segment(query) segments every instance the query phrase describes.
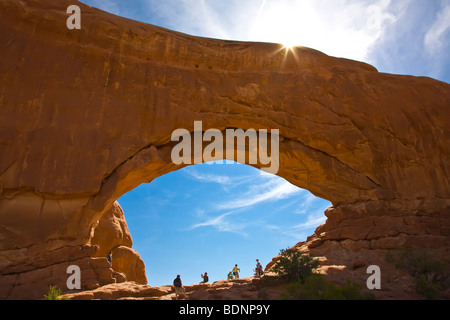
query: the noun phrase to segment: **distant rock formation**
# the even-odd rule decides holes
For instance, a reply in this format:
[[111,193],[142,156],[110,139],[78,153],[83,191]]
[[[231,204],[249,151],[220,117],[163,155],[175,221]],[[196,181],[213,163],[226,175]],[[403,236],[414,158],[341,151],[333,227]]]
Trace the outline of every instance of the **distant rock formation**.
[[[82,17],[81,30],[68,30],[66,10],[73,0],[0,0],[0,174],[0,298],[42,298],[51,283],[65,287],[67,265],[76,264],[82,268],[83,290],[126,280],[125,272],[144,281],[138,255],[130,249],[131,239],[125,230],[123,218],[108,215],[118,210],[114,202],[122,195],[143,183],[182,167],[171,162],[171,134],[175,129],[185,128],[192,132],[194,121],[202,121],[204,130],[233,128],[280,129],[280,169],[277,174],[290,182],[332,202],[333,207],[327,211],[327,220],[308,241],[307,246],[331,264],[343,267],[335,269],[342,279],[347,277],[364,280],[364,269],[353,265],[384,264],[383,253],[392,249],[413,246],[428,248],[443,261],[449,261],[450,165],[450,85],[430,78],[386,74],[365,63],[332,57],[301,46],[289,51],[277,44],[228,41],[195,37],[109,14],[80,3]],[[113,271],[104,255],[112,246],[119,256],[128,256],[135,271]],[[408,284],[394,280],[383,284],[384,296],[393,298]],[[117,227],[94,230],[103,216]]]

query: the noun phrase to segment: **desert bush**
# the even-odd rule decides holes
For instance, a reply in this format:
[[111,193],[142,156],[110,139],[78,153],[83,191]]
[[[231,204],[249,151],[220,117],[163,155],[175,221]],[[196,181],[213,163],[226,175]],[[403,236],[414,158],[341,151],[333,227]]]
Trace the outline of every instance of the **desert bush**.
[[62,291],[58,287],[51,285],[50,284],[48,293],[45,295],[44,296],[44,300],[68,300],[67,298],[61,297],[60,298]]
[[406,270],[414,279],[416,291],[428,299],[439,299],[441,296],[441,291],[445,289],[449,286],[450,279],[448,273],[448,267],[441,262],[433,258],[425,249],[411,248],[388,252],[386,255],[386,261],[394,263],[397,268]]
[[307,277],[313,274],[315,270],[319,267],[320,262],[313,257],[314,256],[304,254],[294,249],[280,249],[280,258],[273,267],[273,271],[279,276],[291,282],[295,282],[299,281],[303,284]]
[[371,300],[376,298],[373,294],[363,291],[361,286],[348,280],[346,284],[342,286],[337,285],[326,280],[322,274],[312,274],[305,279],[304,283],[298,282],[288,284],[285,291],[281,297],[282,299],[291,300]]

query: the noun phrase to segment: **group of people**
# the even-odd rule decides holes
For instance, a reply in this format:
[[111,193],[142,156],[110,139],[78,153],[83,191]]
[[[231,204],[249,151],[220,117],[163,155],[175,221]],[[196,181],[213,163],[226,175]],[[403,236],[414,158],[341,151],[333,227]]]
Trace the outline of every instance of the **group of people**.
[[[240,267],[239,269],[236,263],[234,267],[228,274],[227,279],[230,280],[235,279],[239,279],[239,277]],[[256,259],[256,267],[254,270],[254,275],[255,277],[259,277],[263,275],[263,269],[261,264],[259,261],[259,259]]]
[[[185,290],[182,284],[182,283],[180,275],[176,275],[178,276],[174,279],[173,284],[175,288],[176,299],[178,299],[179,294],[181,293],[185,294]],[[239,275],[240,269],[236,263],[232,270],[228,274],[227,279],[230,280],[235,279],[239,279]],[[263,269],[261,264],[257,258],[256,260],[256,267],[254,270],[254,275],[255,277],[259,277],[263,275]],[[204,274],[200,274],[203,280],[199,283],[208,283],[209,279],[209,278],[206,271]]]
[[236,263],[234,267],[234,268],[229,272],[227,276],[227,280],[238,279],[239,279],[239,277],[240,267],[239,269]]

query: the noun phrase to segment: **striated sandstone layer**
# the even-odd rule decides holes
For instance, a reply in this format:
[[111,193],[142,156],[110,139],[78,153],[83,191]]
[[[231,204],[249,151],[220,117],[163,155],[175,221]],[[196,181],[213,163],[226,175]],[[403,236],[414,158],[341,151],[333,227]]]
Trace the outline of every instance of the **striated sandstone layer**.
[[[175,129],[184,128],[192,132],[195,120],[203,120],[203,129],[280,129],[280,168],[277,174],[290,182],[332,202],[323,231],[314,235],[314,250],[337,263],[353,264],[355,258],[370,264],[381,264],[382,250],[412,246],[432,248],[443,261],[449,261],[450,163],[450,85],[430,78],[386,74],[365,63],[332,57],[308,48],[298,47],[290,52],[276,44],[227,41],[195,37],[115,16],[79,3],[82,14],[82,30],[68,30],[66,8],[75,1],[26,0],[16,1],[0,0],[0,192],[0,298],[41,298],[48,289],[43,284],[64,283],[67,275],[62,265],[81,260],[93,278],[96,269],[110,269],[107,278],[112,282],[124,281],[120,274],[102,264],[97,268],[96,249],[94,231],[101,217],[112,209],[117,198],[140,184],[182,167],[171,162],[171,134]],[[385,288],[396,292],[405,285],[392,280]],[[342,275],[353,277],[358,268],[341,268]]]

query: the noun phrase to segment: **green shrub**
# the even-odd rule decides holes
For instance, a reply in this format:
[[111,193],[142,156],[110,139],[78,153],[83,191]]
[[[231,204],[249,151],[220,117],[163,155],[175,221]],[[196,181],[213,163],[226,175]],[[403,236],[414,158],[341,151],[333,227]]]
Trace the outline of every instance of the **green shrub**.
[[44,300],[68,300],[68,299],[64,297],[60,297],[60,296],[62,292],[58,287],[51,285],[50,284],[48,293],[45,295],[44,296]]
[[324,276],[320,274],[312,274],[305,279],[304,283],[300,282],[291,283],[287,285],[285,293],[281,297],[282,299],[293,300],[370,300],[376,298],[373,294],[362,291],[362,287],[347,280],[347,284],[343,286],[338,286],[325,280]]
[[428,299],[433,300],[442,298],[441,297],[441,291],[443,288],[441,284],[433,281],[429,281],[429,279],[424,275],[419,275],[414,278],[415,285],[417,292],[421,294]]
[[397,268],[406,270],[414,279],[415,285],[417,292],[421,294],[428,299],[438,299],[442,296],[440,292],[448,287],[449,277],[444,264],[432,258],[430,254],[424,249],[409,248],[386,253],[386,261],[394,263]]
[[313,256],[300,253],[300,252],[294,249],[281,249],[280,252],[280,259],[278,260],[273,268],[273,270],[276,274],[290,282],[295,282],[299,281],[303,284],[307,277],[313,274],[315,269],[317,269],[320,263]]

